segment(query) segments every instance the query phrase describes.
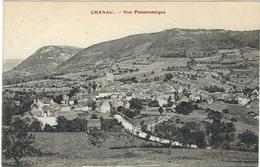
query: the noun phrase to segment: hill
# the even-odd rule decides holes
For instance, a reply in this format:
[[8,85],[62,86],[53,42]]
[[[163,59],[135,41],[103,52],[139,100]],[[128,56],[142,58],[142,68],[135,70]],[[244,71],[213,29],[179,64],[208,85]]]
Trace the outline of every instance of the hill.
[[56,68],[56,67],[70,58],[82,49],[74,47],[68,46],[46,46],[39,49],[25,60],[13,69],[15,71],[25,72],[31,74],[41,74],[48,73],[46,74],[53,72]]
[[3,59],[3,72],[5,72],[9,70],[10,70],[15,67],[23,61],[24,60],[18,59]]
[[172,29],[156,33],[142,34],[134,35],[111,41],[101,43],[88,47],[58,66],[57,70],[60,71],[74,72],[96,68],[102,68],[113,65],[117,63],[125,62],[127,64],[150,64],[157,61],[161,57],[171,57],[173,58],[180,57],[184,58],[189,57],[207,57],[215,54],[218,49],[227,49],[248,47],[257,48],[259,41],[258,35],[260,31],[228,31],[216,29],[217,30],[205,30],[199,29],[195,30],[183,29]]

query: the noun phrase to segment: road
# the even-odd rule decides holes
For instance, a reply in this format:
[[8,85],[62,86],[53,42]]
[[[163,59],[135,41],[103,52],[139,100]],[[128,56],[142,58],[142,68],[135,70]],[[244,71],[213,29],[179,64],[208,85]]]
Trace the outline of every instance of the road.
[[[122,125],[125,129],[125,130],[133,135],[141,138],[146,139],[146,138],[148,134],[142,131],[140,128],[136,127],[133,125],[123,117],[120,115],[117,114],[113,116],[114,118],[118,120],[119,123],[122,123]],[[165,144],[170,143],[170,140],[164,139],[154,136],[151,136],[151,134],[149,140],[151,141],[160,143]],[[176,146],[182,146],[182,144],[176,141],[175,141],[171,143],[173,144],[171,145]]]

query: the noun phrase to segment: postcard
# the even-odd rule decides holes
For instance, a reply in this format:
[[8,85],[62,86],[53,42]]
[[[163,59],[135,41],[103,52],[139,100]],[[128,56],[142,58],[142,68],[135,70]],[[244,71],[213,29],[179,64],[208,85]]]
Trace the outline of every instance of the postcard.
[[65,167],[114,166],[189,167],[222,166],[258,166],[259,110],[259,62],[260,2],[179,2],[167,1],[161,2],[149,1],[122,2],[80,1],[4,1],[3,9],[2,102],[2,166]]

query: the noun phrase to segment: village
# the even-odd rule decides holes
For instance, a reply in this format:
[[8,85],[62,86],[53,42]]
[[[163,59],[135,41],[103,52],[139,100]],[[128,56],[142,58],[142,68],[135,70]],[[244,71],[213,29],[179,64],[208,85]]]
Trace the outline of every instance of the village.
[[[236,88],[230,86],[228,90],[217,90],[219,89],[216,85],[206,88],[209,90],[203,90],[196,85],[188,84],[187,78],[191,78],[195,75],[200,79],[214,75],[214,73],[196,73],[195,71],[183,72],[176,71],[171,77],[169,82],[138,83],[121,84],[121,82],[115,79],[113,73],[109,72],[100,80],[89,82],[87,86],[79,84],[65,91],[67,93],[61,94],[56,94],[53,98],[49,97],[44,97],[34,98],[29,111],[30,115],[40,121],[44,129],[45,125],[53,126],[57,125],[57,117],[62,116],[70,120],[83,116],[84,118],[88,120],[88,129],[93,128],[101,128],[100,117],[104,117],[110,119],[115,118],[112,116],[119,112],[120,106],[131,111],[131,100],[136,99],[140,99],[143,106],[139,114],[135,115],[132,119],[135,120],[132,126],[140,129],[141,127],[138,117],[143,116],[150,118],[150,121],[145,119],[148,130],[153,129],[155,125],[171,119],[181,114],[176,114],[176,107],[182,102],[186,102],[198,104],[200,106],[200,110],[204,110],[216,104],[224,106],[236,106],[244,108],[245,106],[247,113],[245,114],[257,120],[258,120],[257,104],[259,92],[257,88],[249,91],[251,93],[244,93],[245,90]],[[204,117],[206,114],[198,110],[197,112],[199,116]],[[20,105],[20,101],[15,101],[15,105]],[[10,91],[6,91],[5,95],[9,94]],[[214,77],[219,77],[216,72]],[[161,108],[163,113],[160,113],[159,108]],[[153,124],[154,126],[149,126]]]

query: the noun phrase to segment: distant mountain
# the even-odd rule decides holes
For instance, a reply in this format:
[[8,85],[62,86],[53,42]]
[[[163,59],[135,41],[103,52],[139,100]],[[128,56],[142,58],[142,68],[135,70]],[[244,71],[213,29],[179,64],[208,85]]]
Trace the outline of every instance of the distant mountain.
[[195,51],[202,51],[204,55],[210,54],[219,49],[226,49],[247,47],[258,48],[259,46],[259,30],[251,31],[227,31],[220,29],[209,30],[199,29],[194,30],[186,29],[172,29],[156,33],[134,35],[111,41],[100,43],[89,47],[81,51],[66,61],[60,64],[57,69],[59,71],[75,72],[94,68],[98,66],[102,67],[110,66],[116,63],[119,63],[127,60],[130,63],[145,61],[148,63],[152,61],[157,61],[158,58],[163,56],[165,57],[169,56],[176,57],[185,57],[189,56],[190,48],[196,48]]
[[52,73],[56,68],[56,67],[70,58],[80,51],[81,51],[81,48],[74,47],[68,46],[46,46],[39,49],[25,60],[14,68],[13,69],[13,70],[30,74],[45,74]]
[[18,59],[3,59],[3,72],[5,72],[9,70],[10,70],[15,67],[23,61],[24,60]]

